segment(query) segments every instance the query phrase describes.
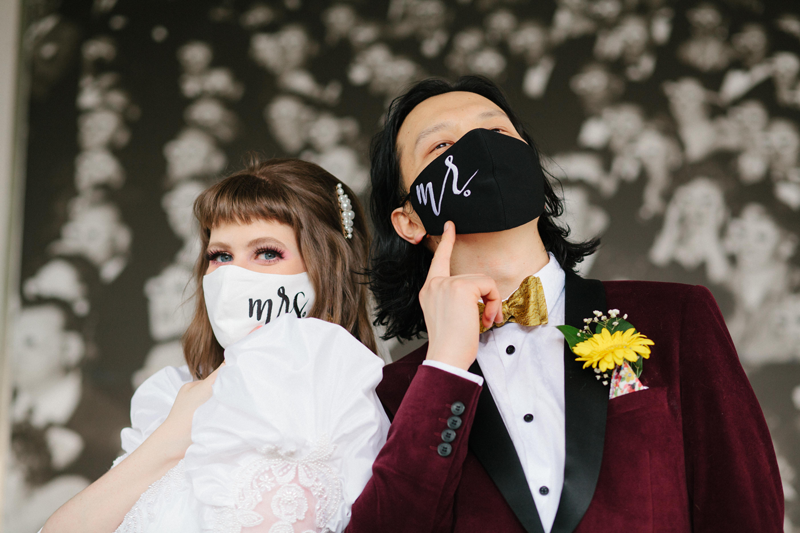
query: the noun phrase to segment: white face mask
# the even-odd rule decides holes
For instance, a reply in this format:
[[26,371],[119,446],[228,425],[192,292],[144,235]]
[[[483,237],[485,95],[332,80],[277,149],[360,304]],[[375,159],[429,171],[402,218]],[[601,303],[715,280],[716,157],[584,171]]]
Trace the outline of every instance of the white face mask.
[[218,268],[213,272],[204,276],[203,281],[204,296],[209,319],[217,340],[224,349],[245,337],[257,327],[284,316],[305,317],[313,305],[315,294],[307,273],[285,275],[255,272],[235,265],[227,265]]

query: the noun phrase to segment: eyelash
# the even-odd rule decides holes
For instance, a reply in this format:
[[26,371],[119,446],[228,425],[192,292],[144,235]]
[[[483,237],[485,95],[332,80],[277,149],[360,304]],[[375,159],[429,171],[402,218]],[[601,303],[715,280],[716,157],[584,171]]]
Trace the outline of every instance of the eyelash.
[[214,250],[208,250],[206,256],[207,254],[207,260],[210,262],[214,262],[216,258],[226,252]]
[[[267,252],[273,252],[276,256],[275,258],[266,260],[268,262],[272,262],[280,260],[284,258],[284,252],[278,249],[270,247],[263,247],[265,248],[260,248],[255,251],[255,256],[257,257]],[[212,250],[207,251],[207,258],[209,262],[217,262],[215,261],[221,254],[233,255],[224,251]]]
[[284,257],[284,252],[278,249],[270,247],[266,247],[257,250],[255,254],[257,257],[267,252],[272,252],[277,256],[273,259],[265,260],[271,262],[283,259]]

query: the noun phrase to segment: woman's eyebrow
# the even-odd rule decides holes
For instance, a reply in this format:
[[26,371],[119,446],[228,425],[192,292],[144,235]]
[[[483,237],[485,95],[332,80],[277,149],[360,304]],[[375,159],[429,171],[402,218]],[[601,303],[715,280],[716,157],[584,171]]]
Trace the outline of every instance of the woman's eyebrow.
[[251,248],[261,246],[272,245],[276,245],[280,247],[285,248],[286,246],[279,240],[272,237],[259,237],[248,242],[246,247]]
[[209,242],[209,243],[206,248],[214,248],[229,249],[230,245],[224,242],[218,241]]

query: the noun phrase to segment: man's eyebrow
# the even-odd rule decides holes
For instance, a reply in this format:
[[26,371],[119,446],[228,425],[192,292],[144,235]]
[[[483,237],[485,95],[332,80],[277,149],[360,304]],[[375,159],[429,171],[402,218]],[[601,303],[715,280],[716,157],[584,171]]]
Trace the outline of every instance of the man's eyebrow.
[[494,110],[488,110],[480,113],[478,116],[479,119],[493,118],[497,116],[501,116],[507,118],[507,115],[502,110],[496,109]]
[[[415,143],[414,151],[422,141],[427,137],[451,125],[452,121],[445,121],[436,124],[422,131],[418,136]],[[502,110],[496,109],[481,112],[477,117],[480,120],[492,118],[500,116],[507,118],[507,115]]]
[[416,150],[419,144],[427,137],[451,125],[453,123],[450,121],[444,121],[427,128],[420,133],[417,138],[414,146],[414,150]]

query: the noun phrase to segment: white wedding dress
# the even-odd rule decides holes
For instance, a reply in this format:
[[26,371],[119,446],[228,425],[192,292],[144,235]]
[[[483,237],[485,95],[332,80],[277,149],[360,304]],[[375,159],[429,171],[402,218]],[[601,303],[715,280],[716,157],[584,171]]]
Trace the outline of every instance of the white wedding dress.
[[[374,391],[381,378],[383,362],[340,326],[315,319],[286,318],[274,322],[250,334],[225,350],[226,366],[219,371],[210,400],[195,411],[192,428],[192,442],[183,460],[144,493],[116,531],[120,533],[297,533],[342,531],[349,521],[351,506],[371,476],[371,466],[386,438],[389,422]],[[142,384],[133,395],[131,411],[132,427],[122,430],[123,456],[115,461],[115,466],[132,452],[165,420],[181,386],[192,379],[187,367],[166,367]]]

